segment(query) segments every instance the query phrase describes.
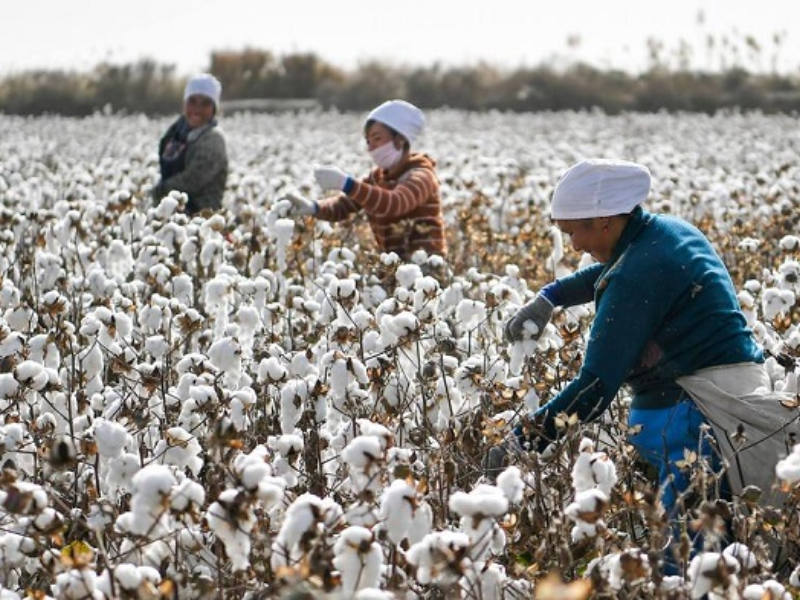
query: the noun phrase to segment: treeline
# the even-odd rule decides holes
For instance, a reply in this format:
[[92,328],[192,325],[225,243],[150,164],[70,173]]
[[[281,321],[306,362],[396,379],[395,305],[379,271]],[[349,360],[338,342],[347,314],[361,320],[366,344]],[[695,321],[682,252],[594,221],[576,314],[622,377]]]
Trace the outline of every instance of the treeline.
[[[226,100],[261,99],[313,99],[323,108],[364,111],[389,98],[404,97],[424,108],[446,107],[470,110],[535,111],[579,110],[597,108],[611,114],[627,111],[691,111],[712,113],[725,108],[758,109],[768,113],[796,111],[800,105],[800,80],[793,76],[753,73],[737,65],[713,74],[656,64],[638,76],[616,70],[602,70],[580,63],[563,68],[542,65],[531,68],[502,69],[486,64],[446,68],[438,64],[419,67],[404,67],[368,62],[349,72],[335,67],[311,52],[278,56],[266,50],[246,49],[241,51],[212,53],[208,69],[223,82],[223,109]],[[89,72],[31,71],[0,77],[0,113],[24,115],[59,114],[81,117],[101,110],[156,115],[171,114],[180,109],[185,76],[179,75],[174,66],[144,59],[132,65],[100,64]]]

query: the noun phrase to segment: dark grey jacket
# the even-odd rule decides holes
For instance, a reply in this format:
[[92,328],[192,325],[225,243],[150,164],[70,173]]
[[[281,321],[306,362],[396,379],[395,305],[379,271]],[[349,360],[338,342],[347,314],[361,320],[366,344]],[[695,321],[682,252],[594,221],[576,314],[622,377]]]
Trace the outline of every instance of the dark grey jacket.
[[228,173],[228,162],[225,138],[219,127],[204,127],[191,131],[188,136],[184,170],[158,183],[153,190],[153,198],[156,203],[174,189],[186,193],[189,199],[186,209],[187,214],[193,214],[207,208],[214,210],[220,209]]

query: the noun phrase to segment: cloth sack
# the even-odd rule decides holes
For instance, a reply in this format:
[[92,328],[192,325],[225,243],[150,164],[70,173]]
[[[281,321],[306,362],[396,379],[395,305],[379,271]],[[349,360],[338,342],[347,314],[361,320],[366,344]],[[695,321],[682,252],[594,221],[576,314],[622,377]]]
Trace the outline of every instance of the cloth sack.
[[760,504],[781,507],[786,495],[781,492],[775,469],[777,462],[792,452],[792,444],[800,442],[800,413],[795,396],[773,391],[769,377],[763,364],[745,363],[707,368],[677,379],[677,383],[690,395],[711,425],[720,448],[733,494],[739,494],[747,485],[756,485],[763,491]]

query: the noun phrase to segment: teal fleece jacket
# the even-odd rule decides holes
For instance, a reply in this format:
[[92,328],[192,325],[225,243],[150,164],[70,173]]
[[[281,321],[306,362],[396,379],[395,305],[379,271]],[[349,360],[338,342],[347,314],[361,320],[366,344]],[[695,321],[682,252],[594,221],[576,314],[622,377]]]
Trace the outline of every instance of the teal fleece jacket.
[[674,217],[650,214],[639,207],[632,214],[609,262],[591,265],[555,282],[545,294],[556,304],[567,307],[595,300],[596,312],[579,375],[549,402],[535,411],[534,418],[544,426],[544,439],[539,439],[541,449],[555,437],[554,417],[559,413],[576,414],[583,421],[594,420],[605,411],[623,384],[631,386],[635,408],[660,408],[673,405],[683,392],[674,380],[703,368],[746,362],[763,362],[764,358],[748,327],[727,269],[704,234],[691,224]]

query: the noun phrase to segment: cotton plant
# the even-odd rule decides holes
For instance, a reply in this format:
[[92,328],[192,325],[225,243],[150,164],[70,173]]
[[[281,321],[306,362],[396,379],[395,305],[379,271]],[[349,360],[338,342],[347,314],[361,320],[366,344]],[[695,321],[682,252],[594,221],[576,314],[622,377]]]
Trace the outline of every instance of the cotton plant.
[[204,284],[202,293],[208,318],[214,323],[214,335],[215,339],[221,338],[228,324],[230,312],[234,303],[233,294],[234,281],[232,277],[223,273],[209,280]]
[[773,579],[770,579],[761,583],[752,583],[747,585],[742,592],[741,596],[742,600],[764,600],[765,598],[769,600],[792,600],[792,594],[784,585]]
[[214,366],[222,375],[224,386],[230,389],[236,389],[239,385],[242,372],[242,347],[237,336],[227,335],[216,340],[209,346],[208,353],[209,358]]
[[413,297],[411,302],[414,312],[422,323],[434,321],[438,315],[439,297],[441,290],[440,283],[434,278],[430,276],[424,276],[414,281],[414,286]]
[[450,497],[448,505],[451,511],[461,516],[460,523],[461,530],[468,536],[471,546],[469,552],[470,558],[477,563],[483,563],[493,554],[498,554],[503,551],[506,541],[505,533],[499,525],[499,520],[508,512],[509,500],[502,490],[495,486],[484,484],[479,484],[469,492],[457,491]]
[[[28,477],[33,476],[35,471],[35,455],[36,443],[28,427],[18,422],[10,422],[4,425],[0,425],[0,465],[13,470]],[[4,387],[0,382],[0,388]]]
[[215,502],[210,505],[205,516],[211,530],[223,544],[234,571],[245,571],[250,565],[250,553],[252,545],[252,532],[258,521],[255,509],[258,504],[269,510],[283,499],[285,483],[281,478],[273,477],[271,468],[267,460],[267,449],[263,446],[258,446],[250,454],[240,454],[235,458],[232,470],[237,485],[222,491]]
[[351,415],[363,409],[367,393],[365,389],[370,382],[366,367],[357,356],[348,356],[337,350],[326,352],[320,359],[319,366],[321,372],[320,381],[328,385],[331,405],[328,415],[333,425],[345,415]]
[[740,566],[736,558],[728,554],[712,552],[697,554],[691,561],[687,571],[687,576],[689,583],[689,591],[691,599],[708,598],[712,600],[740,600],[739,588],[740,584],[738,575]]
[[123,425],[115,421],[100,417],[96,419],[92,425],[85,433],[84,440],[96,448],[98,459],[98,475],[103,483],[103,490],[112,496],[119,492],[128,492],[133,490],[133,478],[142,466],[142,461],[136,450],[136,446],[132,437]]
[[575,492],[575,499],[565,508],[565,514],[576,522],[571,533],[573,541],[596,537],[605,526],[602,515],[609,503],[611,491],[617,480],[616,466],[605,453],[595,451],[594,441],[588,438],[583,438],[580,443],[579,454],[572,468],[572,485]]
[[316,376],[312,374],[305,378],[293,378],[286,382],[280,391],[280,403],[279,416],[281,431],[286,434],[294,433],[306,408],[312,409],[317,423],[325,422],[327,418],[328,408],[326,399],[315,391],[317,380]]
[[330,497],[321,498],[313,494],[307,493],[296,498],[286,509],[278,534],[273,540],[270,560],[271,568],[277,572],[301,570],[302,561],[309,560],[311,551],[318,545],[323,546],[333,544],[331,533],[340,522],[343,514],[342,508]]
[[381,581],[381,572],[383,564],[383,554],[380,546],[369,529],[359,526],[350,526],[343,530],[334,544],[333,550],[334,554],[333,564],[341,574],[341,593],[346,597],[352,597],[360,590],[372,588],[379,588]]
[[771,321],[777,317],[786,315],[796,302],[796,293],[791,289],[782,289],[774,287],[768,287],[762,291],[761,306],[764,319]]
[[414,577],[419,584],[446,587],[456,584],[465,574],[473,572],[475,568],[469,552],[472,544],[469,537],[466,533],[446,530],[431,532],[418,542],[410,546],[406,554],[407,561],[414,569]]
[[378,495],[383,488],[383,481],[385,458],[385,448],[379,437],[371,435],[360,435],[353,439],[342,451],[341,460],[348,468],[350,487],[355,496],[360,497],[365,494]]
[[459,366],[455,369],[453,377],[466,402],[472,409],[476,408],[476,404],[479,400],[482,391],[488,387],[501,383],[508,378],[508,364],[497,355],[474,354],[463,360]]
[[620,592],[626,585],[634,589],[638,586],[647,589],[652,575],[652,569],[647,553],[638,548],[630,548],[625,550],[604,555],[591,561],[586,569],[588,575],[601,577],[613,591]]
[[294,489],[300,484],[300,478],[299,459],[305,446],[305,443],[302,435],[294,434],[284,434],[276,436],[269,436],[267,440],[267,446],[275,455],[272,462],[272,466],[275,476],[282,478],[287,489]]
[[200,455],[203,451],[200,441],[193,435],[181,427],[171,427],[164,433],[164,437],[158,441],[153,452],[155,459],[158,463],[172,466],[179,469],[187,469],[196,477],[205,463]]
[[117,595],[123,595],[134,598],[158,597],[160,593],[159,587],[162,582],[162,577],[158,570],[150,566],[136,565],[129,563],[116,564],[112,569],[104,569],[96,579],[96,589],[103,594],[103,598],[111,598]]
[[800,480],[800,444],[796,444],[785,458],[779,460],[775,467],[775,473],[778,478],[786,484],[790,486],[795,486]]
[[130,503],[130,510],[121,514],[116,520],[115,526],[118,530],[153,540],[171,532],[173,528],[169,513],[170,499],[176,480],[173,470],[165,465],[151,464],[143,468],[132,477],[132,493]]
[[380,528],[385,531],[388,539],[392,544],[399,545],[406,539],[411,546],[420,541],[432,531],[433,517],[430,506],[417,489],[408,479],[396,478],[382,492],[380,500]]
[[[435,385],[430,401],[427,405],[426,421],[437,431],[442,431],[450,425],[451,419],[462,415],[469,410],[465,405],[463,393],[452,376],[444,373],[435,379]],[[446,358],[443,362],[449,362]],[[453,369],[457,368],[453,364]]]

